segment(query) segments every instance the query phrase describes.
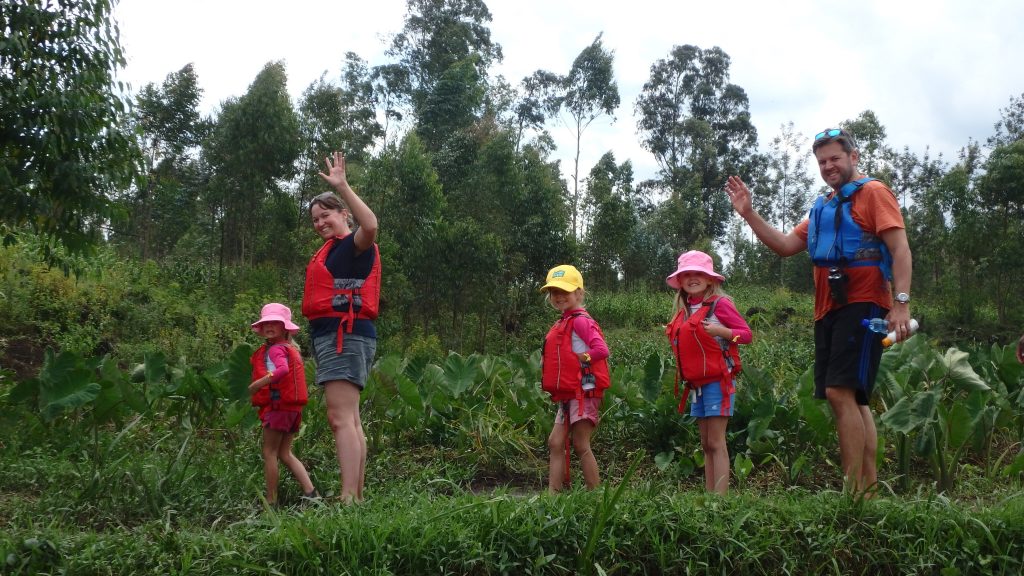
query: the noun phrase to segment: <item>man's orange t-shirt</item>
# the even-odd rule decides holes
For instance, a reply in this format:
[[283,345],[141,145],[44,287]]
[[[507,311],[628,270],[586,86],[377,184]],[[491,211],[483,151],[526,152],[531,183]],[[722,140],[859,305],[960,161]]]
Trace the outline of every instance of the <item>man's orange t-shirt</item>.
[[[866,183],[852,196],[851,213],[854,220],[864,232],[879,236],[888,229],[906,227],[895,195],[887,186],[878,180],[873,180]],[[849,279],[847,286],[848,303],[859,302],[872,302],[887,310],[892,308],[892,298],[890,284],[877,266],[846,267],[845,271]],[[828,281],[828,268],[814,266],[815,302],[815,320],[819,320],[832,310],[840,307],[832,302]],[[808,235],[809,220],[806,218],[794,228],[794,233],[806,243]]]

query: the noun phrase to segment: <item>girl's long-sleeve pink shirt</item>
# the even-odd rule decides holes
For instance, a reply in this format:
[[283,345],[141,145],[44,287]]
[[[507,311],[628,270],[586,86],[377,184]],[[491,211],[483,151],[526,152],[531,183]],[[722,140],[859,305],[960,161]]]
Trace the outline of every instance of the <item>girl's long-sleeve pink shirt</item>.
[[[578,354],[585,352],[590,354],[592,362],[607,358],[610,353],[606,343],[597,327],[596,321],[587,315],[579,315],[573,321],[573,351]],[[563,319],[576,313],[585,312],[584,308],[577,308],[563,312]]]
[[276,384],[289,374],[290,370],[288,361],[287,352],[284,348],[287,344],[273,345],[268,347],[267,354],[267,370],[273,374],[270,383]]

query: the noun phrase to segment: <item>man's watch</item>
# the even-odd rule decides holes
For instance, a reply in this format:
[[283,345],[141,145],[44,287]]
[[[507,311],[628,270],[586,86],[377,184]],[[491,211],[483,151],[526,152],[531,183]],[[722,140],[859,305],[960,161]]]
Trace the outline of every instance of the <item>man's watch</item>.
[[900,292],[895,295],[894,299],[897,303],[904,304],[909,303],[910,299],[910,295],[904,292]]

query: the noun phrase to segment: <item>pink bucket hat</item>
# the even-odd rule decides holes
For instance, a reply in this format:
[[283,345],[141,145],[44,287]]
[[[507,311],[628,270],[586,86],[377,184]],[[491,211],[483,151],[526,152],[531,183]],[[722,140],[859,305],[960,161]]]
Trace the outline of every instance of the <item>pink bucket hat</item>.
[[680,282],[678,276],[686,272],[699,272],[720,282],[725,280],[725,277],[715,272],[712,259],[709,255],[700,251],[692,250],[681,254],[678,258],[677,270],[666,278],[666,282],[671,288],[680,289]]
[[259,325],[266,322],[277,321],[283,322],[285,329],[291,334],[296,334],[300,328],[291,321],[292,315],[290,310],[287,306],[277,303],[270,303],[263,306],[259,320],[251,325],[253,331],[258,331]]

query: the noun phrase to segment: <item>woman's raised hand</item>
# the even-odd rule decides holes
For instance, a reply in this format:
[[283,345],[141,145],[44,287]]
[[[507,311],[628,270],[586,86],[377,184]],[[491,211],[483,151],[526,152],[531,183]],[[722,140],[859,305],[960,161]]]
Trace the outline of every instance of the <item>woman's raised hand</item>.
[[343,185],[347,185],[346,162],[343,152],[335,151],[332,156],[328,156],[325,160],[327,168],[326,172],[319,172],[319,175],[329,184],[335,188]]

